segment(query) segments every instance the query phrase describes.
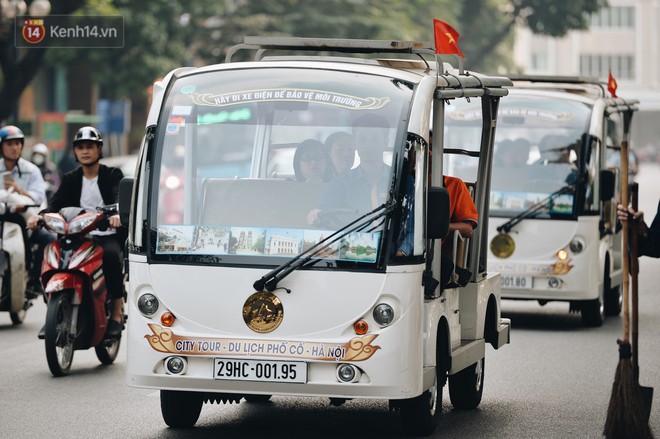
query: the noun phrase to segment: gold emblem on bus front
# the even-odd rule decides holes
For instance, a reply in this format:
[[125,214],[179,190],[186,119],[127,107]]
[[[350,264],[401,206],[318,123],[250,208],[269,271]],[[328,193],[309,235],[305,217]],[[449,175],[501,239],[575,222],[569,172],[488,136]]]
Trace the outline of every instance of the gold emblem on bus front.
[[281,323],[283,319],[283,307],[279,298],[274,294],[270,292],[262,292],[253,293],[246,301],[243,307],[243,317],[246,324],[250,329],[258,333],[266,333],[271,332],[277,328]]
[[508,233],[498,233],[491,241],[490,248],[492,252],[496,257],[504,259],[510,257],[513,253],[515,249],[515,244],[514,240],[510,237]]

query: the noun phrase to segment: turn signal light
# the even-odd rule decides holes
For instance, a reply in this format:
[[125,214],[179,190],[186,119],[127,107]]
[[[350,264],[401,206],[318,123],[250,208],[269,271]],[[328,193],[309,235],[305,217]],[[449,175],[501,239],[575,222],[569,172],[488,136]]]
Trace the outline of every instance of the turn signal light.
[[162,314],[160,320],[163,325],[163,326],[170,327],[172,326],[175,320],[175,316],[170,312],[169,311]]
[[363,335],[367,333],[369,329],[368,323],[362,319],[357,321],[354,324],[354,329],[356,334],[359,335]]

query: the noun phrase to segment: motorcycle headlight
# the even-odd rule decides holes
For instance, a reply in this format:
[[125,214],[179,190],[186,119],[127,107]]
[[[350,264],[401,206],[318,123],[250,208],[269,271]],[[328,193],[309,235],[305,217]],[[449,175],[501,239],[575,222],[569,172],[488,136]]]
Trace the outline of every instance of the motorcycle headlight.
[[65,223],[63,219],[48,215],[44,215],[43,220],[48,228],[54,232],[60,234],[65,234]]
[[69,231],[68,229],[69,234],[75,234],[80,232],[86,228],[95,221],[96,217],[97,216],[92,215],[88,216],[82,216],[73,220],[69,224]]

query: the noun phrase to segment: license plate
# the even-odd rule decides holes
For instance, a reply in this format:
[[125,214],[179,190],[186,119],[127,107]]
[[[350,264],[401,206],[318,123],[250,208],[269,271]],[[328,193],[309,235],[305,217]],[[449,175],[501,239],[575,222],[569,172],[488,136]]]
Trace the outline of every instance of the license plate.
[[214,358],[214,371],[213,375],[215,379],[224,380],[238,380],[251,381],[274,382],[303,383],[307,382],[307,362],[285,361],[247,360],[241,359]]
[[501,276],[501,284],[502,288],[517,289],[532,289],[532,276]]

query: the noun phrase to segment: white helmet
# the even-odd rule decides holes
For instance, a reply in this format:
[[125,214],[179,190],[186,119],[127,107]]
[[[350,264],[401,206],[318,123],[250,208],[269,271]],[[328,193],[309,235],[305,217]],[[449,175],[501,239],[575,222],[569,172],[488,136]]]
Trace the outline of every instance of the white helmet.
[[44,155],[44,156],[48,156],[49,152],[48,146],[43,143],[36,143],[32,148],[31,152],[34,154],[34,153],[38,153]]

